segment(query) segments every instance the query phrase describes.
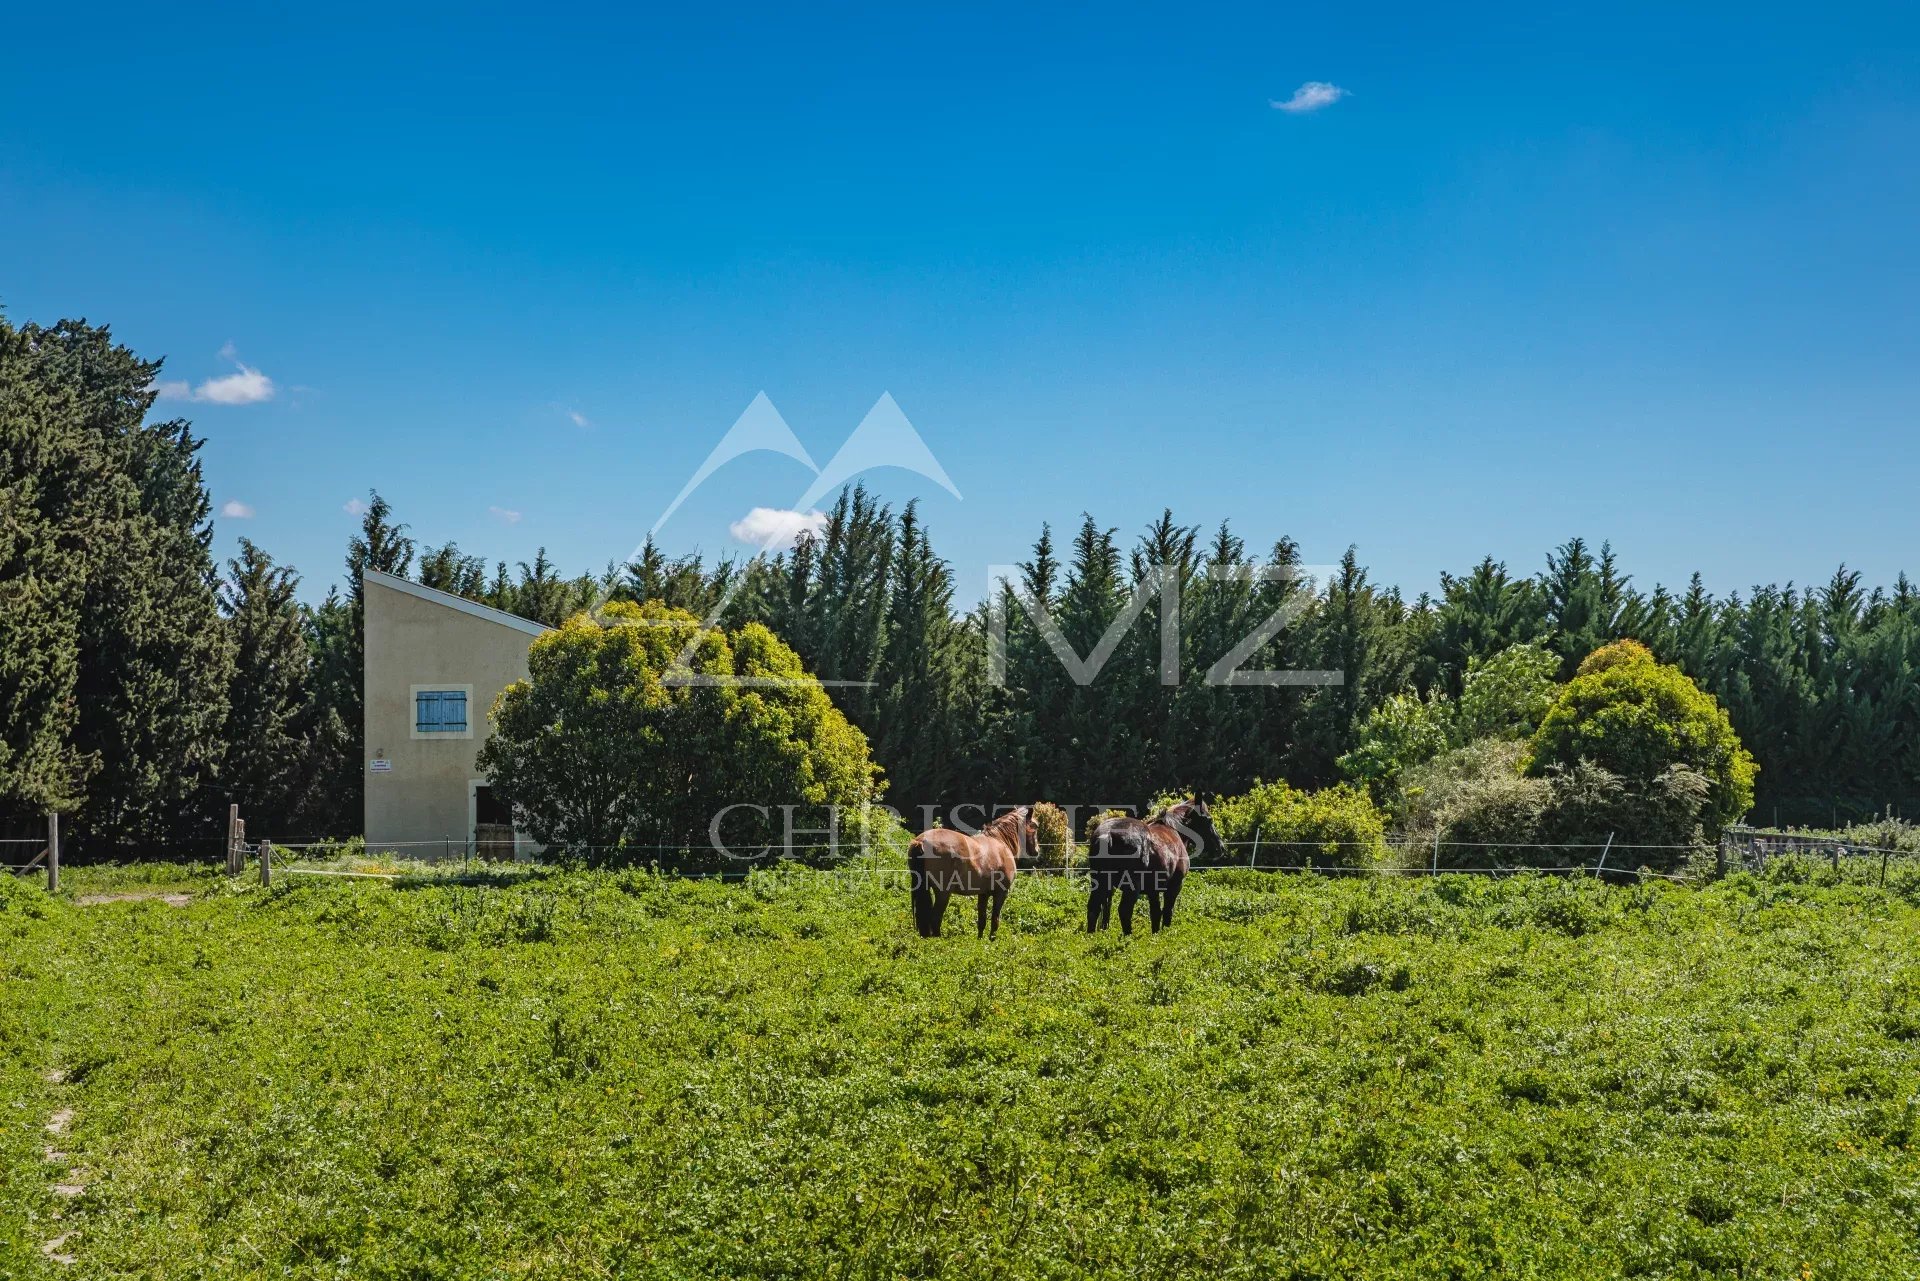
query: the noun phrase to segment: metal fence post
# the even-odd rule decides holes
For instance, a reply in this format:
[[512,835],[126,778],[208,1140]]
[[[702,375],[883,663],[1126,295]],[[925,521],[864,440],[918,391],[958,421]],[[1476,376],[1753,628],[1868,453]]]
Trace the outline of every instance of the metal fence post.
[[48,894],[55,894],[59,891],[60,868],[59,864],[60,846],[59,818],[57,813],[48,813],[48,845],[47,888]]
[[1261,826],[1256,824],[1256,830],[1249,862],[1250,869],[1257,868],[1257,862],[1261,833]]
[[1441,829],[1436,827],[1431,869],[1431,875],[1437,876],[1441,844]]

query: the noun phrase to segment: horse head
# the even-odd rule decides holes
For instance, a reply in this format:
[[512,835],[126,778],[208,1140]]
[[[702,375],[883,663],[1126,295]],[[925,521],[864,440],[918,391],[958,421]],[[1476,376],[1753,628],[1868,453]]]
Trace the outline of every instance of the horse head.
[[1152,820],[1174,827],[1184,838],[1191,837],[1199,844],[1198,855],[1205,857],[1218,857],[1224,853],[1224,843],[1215,826],[1208,807],[1203,799],[1195,798],[1169,806]]

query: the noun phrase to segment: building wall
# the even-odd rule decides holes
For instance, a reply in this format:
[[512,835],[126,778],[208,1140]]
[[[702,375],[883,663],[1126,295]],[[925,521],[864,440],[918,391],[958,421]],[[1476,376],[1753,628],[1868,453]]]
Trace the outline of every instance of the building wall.
[[[541,629],[538,625],[428,589],[369,572],[365,578],[365,836],[369,847],[425,842],[405,847],[411,852],[432,855],[444,841],[456,853],[465,853],[471,835],[470,784],[483,778],[474,761],[489,732],[488,717],[495,698],[507,685],[528,675],[528,648]],[[415,690],[421,687],[449,689],[468,687],[468,735],[415,735]],[[374,772],[376,758],[391,762],[390,770]]]

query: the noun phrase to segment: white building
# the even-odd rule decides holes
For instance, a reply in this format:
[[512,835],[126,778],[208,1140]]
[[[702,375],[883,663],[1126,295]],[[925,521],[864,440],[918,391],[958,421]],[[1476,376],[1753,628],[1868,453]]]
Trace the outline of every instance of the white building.
[[364,674],[365,784],[364,831],[368,849],[392,849],[418,856],[477,853],[524,855],[532,848],[523,835],[512,831],[510,814],[493,796],[475,761],[489,731],[489,716],[495,699],[506,686],[528,676],[528,652],[533,639],[549,630],[541,624],[394,576],[368,570],[364,575]]

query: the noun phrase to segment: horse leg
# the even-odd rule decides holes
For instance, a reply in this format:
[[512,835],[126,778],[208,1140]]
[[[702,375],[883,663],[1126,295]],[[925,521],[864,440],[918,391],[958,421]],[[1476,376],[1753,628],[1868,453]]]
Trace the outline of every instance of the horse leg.
[[1131,936],[1133,915],[1140,892],[1130,880],[1122,886],[1120,894],[1120,923],[1123,934]]
[[949,889],[941,888],[936,894],[930,922],[929,937],[936,937],[940,936],[951,893]]
[[990,893],[983,892],[977,896],[977,937],[985,938],[987,930]]
[[1002,909],[1009,893],[1009,888],[1001,888],[994,893],[992,907],[990,937],[997,938],[997,932]]
[[1157,889],[1151,889],[1146,892],[1148,907],[1150,928],[1151,932],[1157,934],[1162,927],[1163,893]]
[[1110,907],[1112,888],[1099,873],[1095,873],[1090,877],[1086,921],[1086,929],[1090,934],[1104,925],[1103,915]]
[[1181,891],[1184,879],[1184,873],[1177,873],[1170,876],[1162,911],[1162,926],[1170,926],[1175,903]]

